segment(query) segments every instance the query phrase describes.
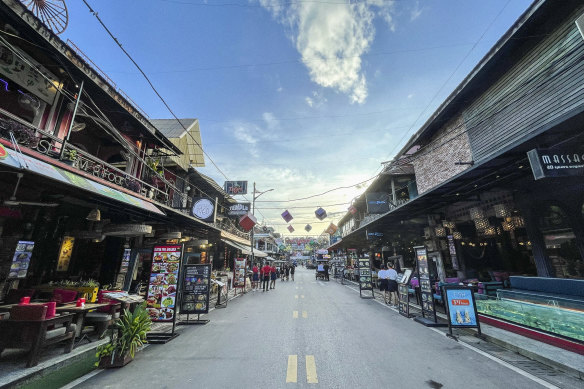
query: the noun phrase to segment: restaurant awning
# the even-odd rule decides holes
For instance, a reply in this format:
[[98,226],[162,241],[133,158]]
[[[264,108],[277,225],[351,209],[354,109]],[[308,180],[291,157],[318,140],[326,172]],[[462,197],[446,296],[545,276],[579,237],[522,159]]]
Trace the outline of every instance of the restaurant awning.
[[[251,248],[251,246],[244,245],[238,242],[235,242],[228,239],[221,239],[223,242],[237,249],[241,250],[243,254],[250,255],[252,255]],[[253,254],[256,257],[267,257],[268,255],[264,252],[257,249],[254,249]]]
[[11,149],[5,148],[7,154],[0,159],[0,166],[8,166],[12,168],[49,178],[68,185],[111,199],[161,215],[166,214],[153,204],[140,198],[112,188],[64,169],[58,167],[22,153],[19,153]]

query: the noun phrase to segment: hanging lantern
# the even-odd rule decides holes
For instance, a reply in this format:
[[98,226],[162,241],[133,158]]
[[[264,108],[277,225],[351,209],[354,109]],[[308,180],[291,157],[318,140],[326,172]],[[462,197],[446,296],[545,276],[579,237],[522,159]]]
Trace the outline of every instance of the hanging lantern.
[[455,222],[447,221],[448,220],[443,220],[442,222],[442,226],[446,228],[452,229],[456,228],[456,226]]
[[453,239],[460,240],[462,239],[462,235],[461,232],[457,231],[454,231],[453,234]]
[[296,230],[290,225],[286,228],[288,229],[290,233],[294,232]]
[[308,232],[311,231],[312,227],[311,225],[307,224],[304,229]]
[[488,226],[484,231],[484,235],[487,236],[495,236],[496,234],[496,230],[494,226]]
[[293,218],[289,211],[287,210],[281,214],[282,217],[287,223],[291,221]]
[[337,230],[338,229],[337,226],[332,223],[330,223],[330,224],[325,231],[327,233],[331,235],[333,235]]
[[482,231],[489,227],[489,222],[488,218],[484,217],[480,218],[474,219],[476,229]]
[[326,211],[322,208],[318,208],[315,212],[317,219],[322,220],[327,217],[327,215]]
[[471,207],[469,211],[470,217],[473,221],[474,220],[482,218],[485,218],[485,215],[483,210],[479,207],[473,207],[472,209]]
[[513,223],[509,221],[505,221],[503,222],[502,223],[502,227],[504,231],[511,231],[515,229],[515,227]]
[[246,213],[248,214],[242,216],[239,220],[239,223],[242,228],[246,231],[250,231],[254,226],[257,222],[257,220],[251,212]]
[[442,227],[435,227],[435,233],[436,237],[446,237],[446,228]]
[[348,208],[348,210],[351,214],[355,214],[357,212],[357,208],[352,205]]
[[495,210],[495,215],[499,218],[505,218],[511,215],[511,213],[507,205],[508,204],[498,204],[493,206],[494,212]]
[[522,216],[513,216],[512,218],[512,222],[515,228],[522,228],[526,225]]

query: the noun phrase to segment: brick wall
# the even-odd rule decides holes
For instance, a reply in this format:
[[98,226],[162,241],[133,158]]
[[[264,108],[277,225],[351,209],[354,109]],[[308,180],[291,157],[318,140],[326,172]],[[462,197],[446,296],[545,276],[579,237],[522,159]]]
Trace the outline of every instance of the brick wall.
[[435,136],[414,155],[413,163],[418,191],[421,194],[427,191],[470,167],[470,165],[455,165],[455,162],[461,161],[466,162],[473,160],[470,148],[469,140],[463,118],[460,116],[445,124],[442,128]]

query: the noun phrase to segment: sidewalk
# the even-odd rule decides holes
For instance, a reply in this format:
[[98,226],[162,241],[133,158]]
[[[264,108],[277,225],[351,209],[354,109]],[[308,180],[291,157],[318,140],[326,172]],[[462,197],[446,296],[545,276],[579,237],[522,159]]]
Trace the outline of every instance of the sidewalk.
[[[522,362],[517,365],[526,365],[530,371],[528,361],[517,361],[517,354],[565,373],[580,380],[584,380],[584,355],[569,351],[487,324],[481,322],[481,331],[484,336],[484,340],[475,337],[476,330],[453,329],[453,333],[459,336],[458,340],[477,348],[503,360],[512,359],[508,362]],[[421,316],[421,310],[419,306],[410,302],[410,313],[416,316]],[[385,305],[383,295],[376,290],[374,299]],[[446,324],[447,318],[444,313],[437,312],[438,319]],[[448,327],[433,328],[445,334],[448,333]],[[386,306],[393,311],[398,312],[396,308]],[[350,281],[353,285],[358,287],[358,283]]]

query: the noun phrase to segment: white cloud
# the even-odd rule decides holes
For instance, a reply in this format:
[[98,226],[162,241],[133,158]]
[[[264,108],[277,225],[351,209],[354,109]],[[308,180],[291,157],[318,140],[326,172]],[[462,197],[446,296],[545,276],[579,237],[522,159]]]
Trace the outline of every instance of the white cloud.
[[321,93],[320,93],[316,91],[312,91],[312,96],[309,96],[305,97],[305,101],[310,107],[314,107],[317,108],[321,106],[328,101],[327,100]]
[[311,107],[313,107],[314,103],[315,102],[311,99],[313,98],[307,97],[306,96],[305,100],[307,104]]
[[410,17],[410,21],[413,21],[419,18],[423,12],[425,8],[421,8],[419,2],[420,1],[416,1],[415,5],[411,12]]
[[407,98],[410,99],[412,99],[414,96],[414,94],[408,94]]
[[[393,31],[395,28],[392,16],[394,2],[385,0],[369,0],[347,5],[313,2],[301,2],[285,3],[278,0],[258,0],[261,5],[271,12],[272,16],[289,29],[290,37],[294,43],[303,63],[308,69],[312,81],[319,85],[347,94],[352,102],[361,104],[365,102],[368,94],[366,76],[362,68],[362,56],[368,51],[375,36],[374,18],[381,17]],[[307,98],[307,104],[311,104]]]
[[279,128],[280,124],[279,120],[275,117],[273,113],[267,112],[262,115],[263,119],[266,124],[268,128],[268,129],[273,130],[277,128]]

